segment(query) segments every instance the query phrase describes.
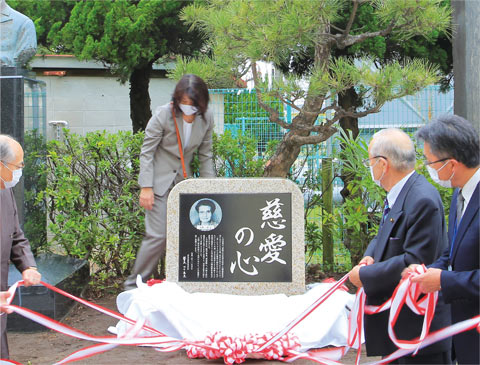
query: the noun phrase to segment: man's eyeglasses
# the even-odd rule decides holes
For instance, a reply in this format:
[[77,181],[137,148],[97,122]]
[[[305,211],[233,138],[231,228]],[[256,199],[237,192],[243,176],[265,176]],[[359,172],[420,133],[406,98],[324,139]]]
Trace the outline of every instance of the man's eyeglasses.
[[365,167],[369,168],[370,166],[370,161],[371,159],[382,158],[386,160],[388,160],[387,157],[380,155],[379,155],[369,158],[363,160],[362,162]]
[[429,162],[426,160],[423,161],[423,165],[427,166],[433,164],[440,162],[441,162],[451,159],[450,157],[446,157],[448,158],[443,158],[435,161]]
[[18,169],[22,169],[26,166],[25,165],[23,161],[19,164],[21,165],[16,165],[12,163],[6,162],[2,160],[1,162],[5,165],[9,164],[17,168]]

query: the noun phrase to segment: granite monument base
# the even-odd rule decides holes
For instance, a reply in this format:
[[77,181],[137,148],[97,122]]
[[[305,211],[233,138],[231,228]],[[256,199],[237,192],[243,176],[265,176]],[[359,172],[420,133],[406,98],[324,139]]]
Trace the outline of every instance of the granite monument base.
[[[87,261],[64,256],[49,254],[41,254],[36,259],[38,269],[42,276],[43,281],[78,297],[89,280],[89,267]],[[29,287],[18,287],[12,304],[27,308],[47,316],[56,320],[61,320],[68,312],[75,302],[74,301],[47,288],[42,285],[37,285]],[[36,323],[19,315],[13,313],[8,315],[7,328],[8,331],[24,332],[31,332],[48,330],[47,328]],[[10,265],[8,285],[10,286],[22,278],[20,272],[12,265]]]

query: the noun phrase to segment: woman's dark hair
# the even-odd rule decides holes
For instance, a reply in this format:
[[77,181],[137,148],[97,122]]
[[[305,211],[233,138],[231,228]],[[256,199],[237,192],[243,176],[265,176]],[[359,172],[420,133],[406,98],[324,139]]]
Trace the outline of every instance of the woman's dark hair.
[[424,126],[416,133],[416,137],[428,143],[433,154],[439,158],[453,158],[469,168],[477,167],[480,163],[480,157],[479,138],[478,131],[465,119],[456,115],[445,114],[438,117],[434,120]]
[[209,206],[211,209],[211,213],[213,214],[216,208],[214,203],[209,200],[203,199],[196,204],[195,208],[198,214],[199,210],[199,207],[202,206]]
[[194,106],[198,108],[199,112],[205,120],[205,114],[207,110],[209,101],[209,97],[208,88],[205,82],[199,77],[193,74],[185,74],[180,80],[177,84],[174,91],[172,98],[173,105],[176,111],[179,113],[181,112],[179,105],[181,102],[183,96],[186,95],[191,99],[194,104]]

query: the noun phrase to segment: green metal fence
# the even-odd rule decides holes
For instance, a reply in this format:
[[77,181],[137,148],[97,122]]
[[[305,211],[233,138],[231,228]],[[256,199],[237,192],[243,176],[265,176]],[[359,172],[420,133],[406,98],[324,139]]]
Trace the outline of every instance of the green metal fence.
[[[453,90],[441,94],[439,86],[434,85],[426,88],[417,94],[401,98],[385,104],[379,113],[375,113],[359,119],[360,135],[367,139],[377,130],[390,127],[402,128],[408,132],[413,132],[437,115],[444,113],[451,113],[453,109]],[[263,152],[268,141],[282,138],[285,132],[282,127],[268,121],[268,113],[258,105],[255,91],[246,89],[211,89],[212,102],[216,123],[222,124],[221,130],[230,130],[235,136],[239,133],[247,133],[257,138],[259,145],[259,153]],[[266,103],[278,111],[282,119],[288,123],[295,117],[296,113],[288,106],[275,99],[267,99]],[[312,161],[312,166],[316,164],[313,160],[327,156],[334,146],[333,137],[314,148],[316,153],[312,154],[311,147],[306,153]],[[320,116],[320,120],[326,117]]]
[[[212,105],[217,126],[217,131],[229,131],[235,136],[241,133],[255,137],[258,142],[258,150],[259,158],[265,152],[267,144],[270,140],[280,140],[286,131],[276,124],[269,121],[267,112],[258,105],[255,91],[244,89],[211,89]],[[413,133],[420,127],[436,116],[453,111],[453,90],[446,93],[440,92],[440,87],[435,85],[426,88],[414,95],[404,97],[385,104],[379,113],[371,114],[359,120],[360,137],[368,140],[378,130],[391,127],[401,128],[409,133]],[[308,171],[319,176],[321,171],[321,160],[330,155],[337,146],[334,136],[321,144],[304,146],[296,162],[292,168],[296,173],[297,182],[302,183],[303,172]],[[290,123],[297,113],[289,105],[284,105],[278,100],[270,99],[266,101],[270,106],[278,111],[284,121]],[[343,182],[338,178],[333,181],[334,201],[341,201],[340,192]],[[335,249],[336,260],[347,254],[343,246],[337,241]],[[321,225],[320,212],[314,213],[307,219]],[[305,198],[309,194],[317,192],[305,192]],[[319,122],[326,116],[319,116]]]

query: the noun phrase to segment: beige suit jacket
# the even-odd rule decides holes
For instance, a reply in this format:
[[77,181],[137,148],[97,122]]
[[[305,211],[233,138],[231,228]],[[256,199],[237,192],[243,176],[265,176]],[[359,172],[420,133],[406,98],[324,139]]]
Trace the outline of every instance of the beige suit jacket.
[[31,251],[29,242],[25,237],[19,225],[16,205],[12,189],[0,189],[0,243],[1,255],[0,278],[1,290],[7,290],[8,278],[9,260],[14,264],[21,273],[30,266],[36,266],[35,260]]
[[[171,111],[172,107],[170,103],[157,108],[148,123],[145,132],[145,136],[140,155],[140,171],[138,180],[140,187],[152,187],[155,194],[161,196],[165,194],[174,182],[183,181],[183,174],[175,126]],[[183,151],[186,171],[188,176],[193,175],[190,166],[194,154],[198,149],[200,164],[200,177],[214,177],[212,147],[212,136],[214,125],[213,115],[208,109],[204,117],[197,115],[193,123],[189,143]],[[184,145],[183,126],[183,119],[181,113],[177,113],[176,118],[182,145]]]

